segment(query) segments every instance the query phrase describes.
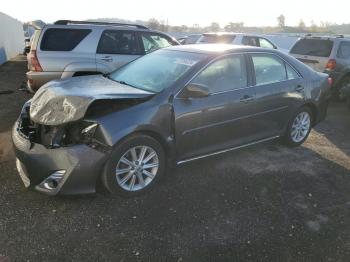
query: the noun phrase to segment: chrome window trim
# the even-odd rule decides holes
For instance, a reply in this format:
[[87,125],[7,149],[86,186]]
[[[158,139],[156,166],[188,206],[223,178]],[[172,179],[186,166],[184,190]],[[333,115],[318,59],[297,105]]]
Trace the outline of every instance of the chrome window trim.
[[[296,68],[283,58],[277,54],[272,53],[268,52],[251,52],[248,54],[264,54],[273,55],[277,57],[281,60],[286,64],[290,66],[297,74],[299,77],[300,78],[288,79],[269,83],[259,84],[255,84],[254,87],[264,86],[266,85],[279,83],[283,83],[285,82],[303,78],[299,71],[295,69]],[[255,73],[254,63],[252,60],[253,66],[254,71]],[[285,66],[286,75],[287,74],[287,70]],[[255,77],[255,82],[256,80],[256,75]]]
[[[274,55],[278,57],[280,59],[285,63],[287,64],[298,74],[299,78],[292,79],[288,79],[281,81],[271,83],[267,83],[270,84],[283,83],[287,81],[290,81],[298,79],[303,79],[303,77],[297,69],[282,57],[280,55],[273,52],[269,52],[269,50],[265,50],[267,51],[257,51],[249,52],[251,51],[236,53],[230,53],[221,55],[211,60],[205,65],[188,81],[186,83],[174,96],[174,99],[178,99],[180,100],[187,99],[185,100],[190,100],[193,98],[184,98],[178,97],[179,94],[183,89],[185,87],[198,75],[210,65],[220,59],[228,56],[239,55],[263,54]],[[240,89],[235,89],[209,94],[209,96],[219,94],[230,92],[237,90],[239,90],[266,85],[268,84],[255,85],[257,84],[253,85],[247,85],[247,87],[239,88]],[[249,74],[247,70],[247,77],[248,75]]]
[[[229,56],[239,55],[243,55],[247,54],[243,52],[241,53],[232,53],[224,54],[214,58],[211,60],[198,71],[189,81],[187,81],[185,85],[175,94],[174,99],[190,99],[188,98],[182,98],[178,97],[179,93],[195,78],[203,71],[207,68],[213,63],[216,62],[216,61]],[[235,90],[244,89],[252,87],[248,85],[245,87],[237,89],[233,89],[225,91],[213,93],[209,94],[209,96],[214,95],[219,93],[235,91]],[[248,70],[247,72],[247,81],[248,79]],[[247,64],[246,65],[247,67]]]

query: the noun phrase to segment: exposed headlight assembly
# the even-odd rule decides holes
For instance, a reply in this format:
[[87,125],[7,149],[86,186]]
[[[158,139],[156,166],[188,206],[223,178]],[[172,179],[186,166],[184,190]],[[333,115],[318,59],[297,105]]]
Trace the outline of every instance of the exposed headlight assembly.
[[98,124],[94,123],[92,124],[91,124],[81,130],[81,133],[80,133],[83,140],[90,141],[94,136],[96,130],[98,126]]
[[100,151],[107,151],[109,150],[107,146],[100,142],[96,137],[96,131],[98,127],[98,125],[97,123],[87,122],[82,122],[84,123],[84,127],[81,129],[80,134],[80,141],[93,148]]

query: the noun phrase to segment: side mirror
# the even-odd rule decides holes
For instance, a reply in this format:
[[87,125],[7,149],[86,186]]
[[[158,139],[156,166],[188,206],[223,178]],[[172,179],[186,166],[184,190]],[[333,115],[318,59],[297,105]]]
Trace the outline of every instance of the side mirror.
[[189,84],[184,88],[182,93],[182,97],[187,98],[195,98],[208,97],[209,95],[209,89],[207,86],[199,84]]

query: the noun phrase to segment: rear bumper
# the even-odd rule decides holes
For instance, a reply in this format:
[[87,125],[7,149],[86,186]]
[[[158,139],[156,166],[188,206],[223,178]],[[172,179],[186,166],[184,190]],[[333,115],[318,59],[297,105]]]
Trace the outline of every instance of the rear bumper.
[[[52,149],[47,148],[40,144],[33,143],[21,134],[18,128],[18,120],[14,126],[12,132],[13,143],[17,160],[17,169],[26,187],[28,187],[49,195],[62,195],[83,194],[94,193],[96,190],[96,182],[102,170],[107,158],[106,154],[96,150],[84,144]],[[58,172],[63,172],[64,174],[61,180],[60,179],[55,188],[48,188],[45,184],[51,175]]]
[[39,72],[29,71],[26,73],[27,81],[27,87],[29,91],[33,93],[37,91],[40,87],[51,80],[60,79],[62,75],[62,72]]

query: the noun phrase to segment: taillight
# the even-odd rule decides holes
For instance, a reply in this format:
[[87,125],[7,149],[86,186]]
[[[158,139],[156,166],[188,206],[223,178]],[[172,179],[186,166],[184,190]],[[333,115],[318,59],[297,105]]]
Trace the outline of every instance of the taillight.
[[330,77],[328,77],[328,81],[329,87],[332,87],[333,85],[333,79]]
[[43,71],[41,66],[37,57],[36,50],[32,50],[31,53],[30,59],[31,63],[31,69],[34,71],[39,72]]
[[329,70],[334,70],[336,66],[336,60],[334,59],[329,59],[328,63],[327,61],[326,69]]

